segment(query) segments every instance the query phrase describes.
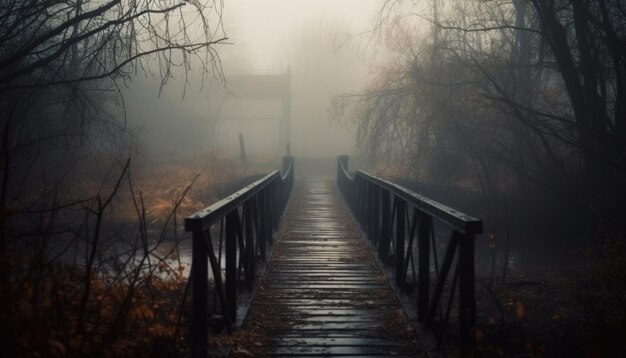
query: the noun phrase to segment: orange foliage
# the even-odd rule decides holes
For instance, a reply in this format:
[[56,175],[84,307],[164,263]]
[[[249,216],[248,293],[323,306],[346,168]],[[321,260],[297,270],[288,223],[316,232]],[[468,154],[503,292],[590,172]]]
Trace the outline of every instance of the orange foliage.
[[[154,356],[173,357],[187,355],[187,339],[189,307],[181,307],[186,281],[183,275],[188,266],[171,264],[177,260],[177,251],[167,245],[172,243],[169,230],[167,235],[161,234],[153,254],[161,259],[148,265],[111,260],[99,256],[105,251],[98,251],[92,274],[88,277],[83,263],[76,266],[54,262],[48,262],[43,251],[39,252],[28,247],[18,247],[10,256],[0,257],[0,273],[10,272],[12,276],[8,278],[0,276],[0,345],[3,349],[3,356],[42,357],[78,357],[87,356],[120,357]],[[131,246],[137,225],[120,225],[140,221],[147,226],[144,239],[149,243],[177,219],[175,233],[182,234],[182,218],[215,202],[220,189],[236,178],[254,172],[262,172],[260,168],[242,168],[236,163],[215,157],[198,159],[196,163],[170,164],[135,172],[116,193],[111,206],[103,214],[103,223],[106,227],[106,245],[122,242]],[[63,217],[68,225],[77,224],[68,231],[68,235],[89,243],[94,234],[93,209],[78,207],[67,215],[59,207],[53,216]],[[90,198],[109,193],[100,167],[94,166],[78,179],[71,192]],[[93,219],[83,226],[74,216],[82,211]],[[32,241],[45,242],[52,236],[43,232]],[[182,195],[193,181],[191,189],[181,201]],[[174,206],[180,200],[180,205],[172,218]],[[130,181],[135,195],[131,196]]]
[[[14,310],[3,313],[11,315],[10,320],[13,324],[14,346],[8,351],[15,351],[25,357],[73,357],[99,355],[104,357],[167,356],[182,356],[185,352],[186,322],[178,323],[178,313],[186,282],[178,275],[170,275],[166,280],[154,275],[147,277],[132,289],[128,283],[112,282],[98,278],[92,278],[91,287],[84,328],[79,328],[79,303],[84,287],[80,276],[67,267],[60,266],[55,268],[46,282],[37,288],[40,299],[37,305],[33,305],[36,290],[30,282],[25,282]],[[128,313],[122,318],[126,305],[129,301]]]

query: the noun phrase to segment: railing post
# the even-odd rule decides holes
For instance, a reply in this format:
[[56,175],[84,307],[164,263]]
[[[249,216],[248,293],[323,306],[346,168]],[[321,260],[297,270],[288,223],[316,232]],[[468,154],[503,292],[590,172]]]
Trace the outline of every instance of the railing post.
[[263,203],[262,207],[263,215],[263,219],[265,223],[265,236],[266,244],[272,245],[273,241],[272,232],[273,232],[272,225],[271,199],[271,185],[269,185],[262,191],[263,199]]
[[391,206],[390,191],[383,189],[382,192],[382,206],[381,204],[382,212],[382,227],[380,237],[378,241],[378,251],[379,259],[383,262],[387,262],[388,254],[389,242],[391,234]]
[[261,192],[257,193],[256,198],[255,209],[257,213],[257,217],[256,218],[258,226],[257,238],[259,247],[259,251],[261,254],[261,259],[265,262],[265,251],[267,240],[267,230],[265,227],[265,197],[262,190]]
[[428,309],[428,305],[430,282],[430,238],[432,227],[432,217],[425,213],[419,211],[418,221],[419,225],[418,230],[418,296],[417,300],[418,314],[418,322],[424,322]]
[[381,210],[381,201],[380,190],[378,186],[374,186],[373,191],[373,197],[371,202],[372,204],[372,213],[373,227],[371,239],[372,242],[375,246],[380,236],[381,216],[380,218]]
[[266,223],[267,242],[271,245],[273,244],[273,239],[272,235],[273,229],[273,221],[274,223],[272,208],[273,210],[273,188],[271,184],[264,189],[265,200],[264,205],[264,212]]
[[207,357],[208,332],[208,272],[207,253],[202,232],[199,230],[194,230],[192,236],[192,268],[191,272],[192,276],[192,338],[192,355],[194,358]]
[[453,261],[458,244],[460,234],[455,230],[453,230],[451,237],[448,243],[448,246],[445,253],[432,297],[430,301],[427,313],[423,323],[425,328],[430,328],[431,325],[441,298],[442,293],[444,288],[448,273]]
[[396,197],[394,201],[396,208],[396,224],[395,261],[395,268],[396,286],[403,288],[404,284],[404,279],[405,273],[404,268],[404,255],[405,249],[404,245],[405,237],[405,220],[406,202],[398,197]]
[[376,229],[376,219],[375,221],[377,207],[376,206],[376,186],[372,184],[368,184],[367,197],[367,201],[366,199],[367,205],[366,222],[367,228],[366,232],[369,239],[373,242],[375,241]]
[[225,292],[228,317],[231,319],[231,323],[236,323],[237,303],[237,258],[236,254],[237,246],[237,230],[238,214],[237,209],[227,214],[225,228],[226,232],[225,239]]
[[272,227],[273,231],[277,230],[279,226],[280,214],[279,206],[280,208],[279,182],[275,181],[271,184],[272,196],[272,209],[271,207],[272,213],[273,223]]
[[285,172],[286,174],[291,164],[292,167],[291,169],[293,172],[293,157],[288,155],[283,157],[283,168],[282,172],[284,176]]
[[[256,250],[255,241],[255,235],[253,221],[254,210],[253,201],[248,201],[243,205],[244,215],[244,232],[246,251],[245,263],[244,263],[246,278],[251,286],[253,285],[255,280],[255,254]],[[258,234],[257,236],[257,242],[258,240]]]
[[293,186],[294,176],[294,158],[289,155],[284,157],[283,158],[283,170],[284,182],[281,181],[281,185],[279,193],[281,197],[280,200],[280,206],[281,214],[285,210],[288,199]]
[[347,172],[348,168],[349,160],[349,156],[347,155],[339,155],[338,157],[337,168],[337,172],[338,174],[342,172],[342,165],[343,165]]
[[476,324],[475,280],[474,263],[474,242],[475,236],[465,234],[460,236],[459,241],[459,319],[461,343],[466,348],[471,346],[472,334],[472,330]]
[[362,228],[365,228],[364,224],[365,224],[366,213],[367,203],[367,198],[366,196],[368,184],[365,180],[361,180],[357,180],[357,187],[358,205],[359,209],[357,218]]

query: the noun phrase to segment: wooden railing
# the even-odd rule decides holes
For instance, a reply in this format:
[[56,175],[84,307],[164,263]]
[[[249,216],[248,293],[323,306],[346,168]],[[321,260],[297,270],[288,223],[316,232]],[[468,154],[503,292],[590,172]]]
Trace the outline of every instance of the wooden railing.
[[[455,293],[458,285],[458,322],[460,343],[464,347],[470,346],[473,328],[476,324],[475,283],[474,272],[474,245],[475,235],[482,233],[482,222],[435,201],[422,196],[394,183],[360,171],[351,176],[348,171],[348,156],[339,156],[337,162],[337,182],[341,192],[356,218],[377,252],[380,262],[392,265],[396,284],[401,290],[408,291],[417,286],[416,304],[418,321],[423,327],[431,330],[438,336],[440,341],[446,336]],[[450,233],[442,262],[438,263],[437,252],[438,237],[436,239],[433,218],[444,224],[437,225],[447,227]],[[455,261],[456,266],[453,270],[451,282],[448,282],[448,275]],[[417,243],[417,257],[414,257],[414,247]],[[431,287],[431,278],[435,278],[434,287]],[[410,268],[412,275],[407,278]],[[456,261],[454,256],[458,250]]]
[[[210,315],[209,308],[209,263],[213,287],[213,294],[217,297],[225,325],[229,332],[236,321],[238,289],[244,283],[247,290],[252,291],[255,283],[257,260],[265,260],[269,248],[273,242],[273,233],[278,229],[280,219],[292,190],[294,177],[293,157],[283,157],[283,173],[274,171],[241,190],[190,216],[185,219],[185,230],[192,233],[192,267],[190,277],[192,281],[192,305],[191,340],[193,357],[206,357]],[[219,239],[218,250],[214,248],[213,236]],[[224,277],[222,275],[222,266],[226,267]],[[224,251],[224,264],[220,261]],[[222,241],[225,245],[222,251]]]

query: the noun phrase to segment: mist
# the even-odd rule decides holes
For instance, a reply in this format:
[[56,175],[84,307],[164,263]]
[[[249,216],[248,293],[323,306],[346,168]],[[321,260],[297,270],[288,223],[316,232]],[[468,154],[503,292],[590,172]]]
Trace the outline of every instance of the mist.
[[486,356],[621,357],[625,354],[626,310],[626,10],[623,0],[444,1],[440,0],[95,0],[31,1],[17,0],[0,3],[0,347],[13,356],[207,356],[211,346],[221,355],[246,356],[300,353],[390,354]]
[[[356,126],[345,117],[333,116],[333,97],[358,92],[371,77],[368,70],[373,65],[378,46],[366,33],[371,29],[377,6],[376,1],[322,1],[312,4],[305,1],[272,1],[260,3],[253,1],[233,1],[224,4],[222,25],[229,42],[219,47],[219,63],[208,73],[200,73],[193,64],[188,70],[181,66],[172,68],[166,86],[162,86],[160,76],[136,74],[123,90],[128,127],[137,137],[146,153],[154,160],[184,160],[209,150],[216,150],[228,156],[237,157],[240,151],[238,135],[242,134],[248,155],[267,158],[285,155],[286,148],[280,146],[281,122],[288,121],[291,152],[295,156],[316,157],[332,157],[340,153],[354,154],[356,149],[355,134]],[[256,98],[244,98],[236,92],[250,92],[238,83],[243,76],[284,75],[288,77],[286,88],[289,109],[284,112],[281,98],[259,98],[265,95],[259,92]],[[358,9],[358,14],[348,13],[347,9]]]

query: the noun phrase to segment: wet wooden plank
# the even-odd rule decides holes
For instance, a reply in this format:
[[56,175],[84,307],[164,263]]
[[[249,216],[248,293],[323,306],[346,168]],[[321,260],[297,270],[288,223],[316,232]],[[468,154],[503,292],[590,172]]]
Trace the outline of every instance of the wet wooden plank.
[[331,332],[338,334],[350,333],[355,334],[360,331],[377,332],[377,336],[384,334],[381,330],[381,325],[379,321],[371,321],[369,322],[293,322],[290,326],[290,332],[294,332],[307,331],[316,332],[320,331]]
[[285,347],[306,346],[310,347],[314,346],[319,347],[386,347],[387,350],[394,350],[399,348],[398,344],[391,342],[387,339],[382,338],[354,337],[316,337],[312,338],[306,337],[278,337],[272,340],[272,346],[277,348],[280,347]]
[[394,356],[402,353],[401,347],[395,346],[319,346],[311,345],[309,346],[277,346],[262,352],[263,355],[282,356],[292,356],[296,355],[300,356],[321,355],[329,356],[330,355],[373,355]]
[[378,268],[345,204],[339,196],[334,182],[328,178],[302,178],[296,182],[291,202],[287,209],[270,264],[263,278],[251,309],[250,317],[243,327],[255,327],[272,335],[269,339],[256,341],[252,346],[239,347],[260,356],[409,356],[416,357],[424,354],[417,344],[414,332],[390,336],[388,324],[401,308],[383,274]]

